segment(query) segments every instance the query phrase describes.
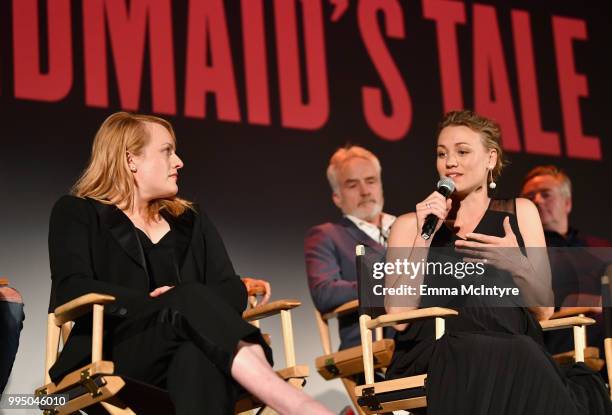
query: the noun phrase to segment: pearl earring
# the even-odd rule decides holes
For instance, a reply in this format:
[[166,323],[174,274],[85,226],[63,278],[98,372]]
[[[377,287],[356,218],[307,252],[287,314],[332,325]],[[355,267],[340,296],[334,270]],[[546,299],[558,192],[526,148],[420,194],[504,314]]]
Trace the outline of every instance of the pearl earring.
[[133,172],[137,172],[135,171],[137,170],[135,166],[131,165],[133,166],[130,166],[130,170]]
[[490,168],[489,171],[490,180],[489,187],[491,189],[495,189],[497,186],[493,179],[492,172],[492,168]]

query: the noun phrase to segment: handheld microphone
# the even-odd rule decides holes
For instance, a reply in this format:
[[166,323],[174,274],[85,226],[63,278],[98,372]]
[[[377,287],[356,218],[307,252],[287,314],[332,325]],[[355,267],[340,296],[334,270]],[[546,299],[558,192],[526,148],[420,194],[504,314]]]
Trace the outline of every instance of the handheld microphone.
[[[425,222],[423,226],[421,235],[423,239],[428,240],[431,236],[435,230],[439,219],[435,214],[429,214],[426,218]],[[449,178],[444,176],[437,182],[437,191],[447,199],[448,199],[455,189],[455,183]]]

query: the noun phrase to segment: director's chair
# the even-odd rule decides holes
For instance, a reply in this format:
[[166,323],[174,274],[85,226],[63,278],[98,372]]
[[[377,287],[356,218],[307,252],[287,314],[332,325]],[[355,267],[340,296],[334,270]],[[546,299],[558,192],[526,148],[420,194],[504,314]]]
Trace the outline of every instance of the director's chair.
[[[64,394],[68,396],[68,401],[64,404],[43,410],[45,415],[57,415],[70,414],[83,410],[88,414],[130,415],[135,414],[174,414],[174,408],[167,392],[157,387],[114,374],[114,362],[102,360],[103,327],[104,305],[112,302],[116,299],[109,295],[90,293],[77,298],[56,308],[48,317],[45,366],[45,385],[36,389],[36,395]],[[257,305],[255,300],[248,298],[251,307],[242,314],[244,319],[257,325],[258,320],[280,313],[285,347],[286,368],[277,371],[278,375],[295,387],[302,387],[308,374],[308,367],[304,365],[296,365],[295,360],[292,325],[290,310],[302,304],[296,300],[279,300],[263,305]],[[93,316],[92,337],[92,363],[68,374],[56,383],[51,382],[48,372],[60,354],[60,337],[64,344],[69,336],[74,319],[89,313]],[[260,414],[275,414],[271,408],[265,407],[254,396],[244,396],[237,402],[235,412],[242,413],[261,406]],[[249,291],[250,298],[263,293],[259,287]]]
[[[600,351],[598,347],[589,347],[586,341],[586,327],[574,326],[574,350],[563,353],[553,355],[553,358],[560,364],[570,364],[574,362],[583,362],[594,371],[599,372],[606,365],[608,377],[608,389],[612,401],[612,290],[610,282],[612,279],[612,265],[608,265],[601,279],[604,332],[604,357],[600,356]],[[570,317],[587,317],[594,312],[591,307],[573,307],[555,312],[549,321],[542,324],[543,328],[551,322],[560,319]]]
[[[363,376],[363,362],[361,345],[334,352],[332,350],[329,321],[350,314],[357,313],[359,306],[358,300],[354,300],[344,304],[329,312],[324,314],[315,309],[315,316],[322,345],[325,354],[316,358],[315,363],[318,373],[326,380],[340,379],[344,386],[354,406],[359,412],[363,413],[358,405],[355,390],[358,378]],[[395,345],[393,339],[383,339],[383,331],[381,327],[376,333],[376,340],[372,345],[374,369],[384,369],[389,365],[394,351]]]
[[[368,313],[366,308],[359,317],[362,340],[363,360],[366,384],[356,387],[355,391],[359,405],[366,414],[375,414],[400,410],[409,410],[427,407],[426,386],[427,375],[423,374],[380,382],[375,382],[372,343],[372,331],[382,327],[428,319],[435,319],[435,339],[440,339],[445,333],[445,319],[459,314],[456,310],[439,307],[431,307],[402,312],[394,314],[384,314],[374,318]],[[593,319],[577,316],[575,317],[565,317],[547,321],[541,323],[543,330],[555,330],[569,328],[573,328],[574,332],[576,361],[584,361],[584,335],[586,326],[595,323]],[[362,244],[356,247],[358,280],[360,284],[369,272],[364,260],[365,248]]]

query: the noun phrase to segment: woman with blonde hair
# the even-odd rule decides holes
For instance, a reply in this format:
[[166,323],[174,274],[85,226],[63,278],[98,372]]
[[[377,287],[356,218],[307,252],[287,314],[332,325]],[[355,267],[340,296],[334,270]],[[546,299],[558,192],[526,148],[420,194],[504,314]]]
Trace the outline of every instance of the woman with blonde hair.
[[[429,415],[464,414],[550,414],[609,414],[611,409],[601,378],[583,365],[576,365],[565,375],[543,348],[539,320],[548,319],[553,311],[553,299],[543,230],[536,207],[527,199],[496,199],[489,196],[489,189],[494,189],[503,166],[500,129],[497,123],[468,110],[448,112],[439,125],[436,149],[436,165],[438,174],[453,181],[455,189],[448,200],[436,191],[417,204],[415,211],[399,217],[392,229],[389,239],[389,254],[398,256],[403,252],[412,261],[424,260],[434,264],[442,260],[458,269],[466,270],[468,262],[487,271],[469,277],[462,274],[422,273],[414,278],[420,286],[465,289],[501,287],[521,294],[503,296],[472,295],[415,296],[410,300],[385,298],[387,311],[393,313],[416,307],[441,306],[458,309],[458,316],[447,319],[445,334],[436,341],[433,321],[421,321],[399,325],[394,356],[387,373],[388,379],[427,373],[426,391]],[[438,219],[433,235],[423,235],[423,228],[430,214]],[[391,278],[387,285],[396,286],[407,278],[398,275]]]
[[[271,368],[271,352],[258,329],[242,320],[241,314],[246,305],[246,289],[233,268],[219,234],[204,212],[194,204],[178,197],[178,177],[183,163],[176,153],[176,140],[171,124],[158,117],[118,112],[107,118],[95,136],[90,163],[74,186],[72,195],[60,197],[51,214],[49,234],[49,250],[52,279],[52,296],[50,309],[87,293],[94,292],[112,295],[117,299],[105,308],[105,359],[114,361],[116,373],[164,388],[168,391],[178,414],[233,414],[240,385],[282,414],[330,414],[328,410],[305,394],[282,381]],[[90,328],[86,317],[78,319],[58,361],[50,370],[51,380],[56,381],[69,372],[85,365],[89,358]]]

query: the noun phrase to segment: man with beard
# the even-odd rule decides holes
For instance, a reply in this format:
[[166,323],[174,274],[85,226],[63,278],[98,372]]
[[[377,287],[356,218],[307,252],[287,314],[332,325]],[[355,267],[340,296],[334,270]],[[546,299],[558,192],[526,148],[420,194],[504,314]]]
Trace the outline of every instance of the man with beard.
[[[355,258],[355,245],[363,244],[384,258],[386,247],[386,241],[391,227],[396,217],[382,212],[384,204],[380,162],[374,154],[360,146],[347,146],[336,151],[331,158],[327,171],[327,176],[332,192],[332,201],[343,213],[342,219],[335,223],[325,223],[314,227],[309,230],[305,239],[305,257],[309,286],[315,307],[322,313],[328,312],[341,305],[358,297]],[[357,312],[339,318],[340,350],[360,345],[360,336]]]

